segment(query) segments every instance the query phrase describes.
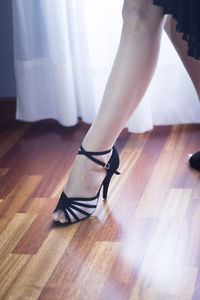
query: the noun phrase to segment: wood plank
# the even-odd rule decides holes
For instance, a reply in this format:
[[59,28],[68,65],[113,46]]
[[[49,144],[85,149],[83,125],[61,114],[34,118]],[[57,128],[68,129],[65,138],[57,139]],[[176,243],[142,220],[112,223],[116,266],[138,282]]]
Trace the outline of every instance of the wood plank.
[[0,180],[1,178],[1,177],[5,176],[9,170],[9,168],[0,168]]
[[22,179],[23,181],[23,177],[24,179],[25,173],[20,169],[20,165],[19,168],[15,166],[16,167],[10,168],[9,169],[4,176],[1,177],[0,186],[0,198],[6,198],[11,191],[15,188],[15,186],[19,184]]
[[[135,218],[134,217],[128,222],[124,222],[124,224],[120,224],[121,231],[121,235],[117,236],[121,243],[117,257],[110,272],[109,277],[100,295],[100,299],[129,299],[130,297],[133,286],[141,267],[146,254],[153,238],[155,230],[157,226],[157,219]],[[106,236],[103,236],[99,235],[98,240]],[[109,231],[110,224],[105,225],[108,227],[107,231]],[[108,239],[111,235],[111,231],[108,237]],[[112,227],[110,229],[112,232]]]
[[173,180],[179,157],[180,157],[180,152],[168,151],[163,151],[158,160],[155,166],[151,176],[148,183],[145,188],[135,213],[137,217],[158,217],[162,209],[165,202],[165,198],[167,194],[171,184]]
[[87,258],[90,251],[96,242],[100,231],[104,225],[97,220],[99,218],[91,217],[81,222],[81,223],[73,237],[73,238],[63,254],[62,259],[58,263],[55,269],[44,288],[40,296],[41,299],[47,299],[51,297],[55,299],[63,299],[63,293],[67,297],[69,289],[76,279],[84,263]]
[[35,208],[32,203],[32,207],[26,211],[33,211],[33,209],[38,212],[36,217],[32,224],[31,225],[22,238],[18,243],[13,251],[13,253],[20,254],[20,253],[25,254],[33,254],[37,253],[37,252],[51,231],[53,225],[53,221],[52,216],[54,208],[55,209],[58,199],[45,198],[45,200],[43,197],[43,205],[39,208]]
[[56,196],[58,198],[62,191],[68,179],[71,169],[72,168],[69,168],[66,173],[63,177],[59,184],[55,187],[51,195],[51,198],[55,198]]
[[0,212],[1,222],[0,226],[1,230],[5,227],[9,220],[14,216],[16,212],[18,212],[20,208],[24,203],[32,192],[36,187],[40,181],[41,180],[41,176],[24,176],[23,180],[18,184],[15,187],[8,195],[2,203],[0,203]]
[[4,136],[1,136],[0,143],[0,159],[17,143],[25,133],[30,125],[25,124],[27,125],[17,127],[16,129],[8,130],[4,133]]
[[25,255],[9,254],[2,262],[0,266],[0,297],[1,299],[5,299],[5,297],[4,297],[6,293],[11,287],[16,279],[19,275],[21,271],[30,258],[32,256],[28,255]]
[[74,226],[70,226],[66,228],[55,228],[51,231],[39,250],[36,254],[32,256],[21,272],[17,279],[13,284],[11,288],[6,295],[6,299],[34,299],[34,300],[38,298],[42,290],[56,266],[58,262],[61,258],[64,252],[71,240],[79,225],[80,224],[75,224]]
[[200,226],[200,219],[188,219],[184,220],[179,237],[177,241],[177,255],[175,252],[174,255],[175,259],[179,262],[182,257],[182,266],[188,268],[192,267],[193,268],[199,268],[200,264],[200,258],[199,254],[200,246],[200,234],[199,230]]
[[16,98],[14,97],[1,97],[0,100],[0,125],[4,125],[6,123],[12,123],[16,124],[15,118],[16,110]]
[[184,151],[187,140],[187,137],[186,132],[188,128],[188,125],[184,125],[180,126],[178,125],[174,125],[171,129],[170,135],[166,142],[165,147],[165,151]]
[[38,176],[24,176],[23,180],[17,185],[15,187],[9,194],[5,199],[4,205],[1,205],[1,209],[0,214],[2,216],[12,215],[14,213],[18,211],[24,202],[35,188],[41,179],[41,176],[36,175]]
[[30,197],[23,205],[19,210],[19,212],[24,213],[35,213],[37,214],[41,212],[41,209],[42,211],[44,207],[46,202],[47,202],[47,198],[43,197],[33,198]]
[[[27,135],[33,135],[35,139],[34,141],[30,142],[29,148],[29,152],[34,156],[34,163],[30,167],[30,173],[42,173],[45,175],[40,183],[37,188],[32,195],[32,197],[51,197],[55,190],[60,184],[60,182],[65,175],[68,170],[71,166],[79,148],[80,140],[83,136],[84,132],[80,130],[76,130],[76,126],[71,128],[63,127],[57,123],[48,124],[48,123],[42,126],[39,124],[35,124],[35,126],[30,129]],[[34,143],[40,144],[40,148],[35,150]],[[30,150],[34,148],[34,152]],[[71,142],[73,136],[73,143]]]
[[[92,248],[90,252],[88,257],[82,267],[75,281],[71,286],[68,291],[68,299],[98,299],[100,293],[103,287],[111,269],[117,254],[119,246],[119,243],[113,242],[96,242]],[[64,292],[61,299],[65,296]]]
[[192,193],[192,189],[170,189],[168,198],[167,198],[164,207],[163,205],[163,209],[160,213],[160,218],[174,218],[172,217],[179,218],[185,218],[186,216],[187,210],[191,197]]
[[164,219],[159,222],[156,230],[154,234],[146,255],[143,262],[136,280],[133,287],[130,299],[155,299],[156,293],[168,293],[172,297],[176,298],[179,289],[176,287],[174,290],[174,284],[178,284],[178,281],[174,280],[177,276],[182,276],[182,267],[180,267],[181,263],[185,259],[180,252],[179,261],[175,261],[174,257],[174,253],[176,253],[176,242],[180,234],[181,229],[183,224],[183,220],[179,219],[180,220],[167,220]]
[[25,214],[20,214],[18,213],[14,215],[12,219],[5,228],[0,235],[0,258],[1,264],[5,258],[10,254],[15,247],[18,242],[32,223],[35,217],[35,215]]

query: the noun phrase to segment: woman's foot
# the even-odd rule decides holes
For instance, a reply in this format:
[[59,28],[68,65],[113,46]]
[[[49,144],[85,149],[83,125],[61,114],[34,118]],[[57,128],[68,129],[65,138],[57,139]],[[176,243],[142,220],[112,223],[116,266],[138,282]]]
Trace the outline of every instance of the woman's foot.
[[[92,197],[96,195],[106,175],[106,169],[103,167],[95,163],[89,159],[84,155],[77,155],[73,164],[68,181],[64,189],[65,194],[69,197],[84,197],[88,198]],[[59,209],[53,213],[53,220],[62,223],[66,223],[66,218],[63,210]],[[111,150],[110,153],[99,156],[92,156],[106,163],[108,162],[112,154]]]

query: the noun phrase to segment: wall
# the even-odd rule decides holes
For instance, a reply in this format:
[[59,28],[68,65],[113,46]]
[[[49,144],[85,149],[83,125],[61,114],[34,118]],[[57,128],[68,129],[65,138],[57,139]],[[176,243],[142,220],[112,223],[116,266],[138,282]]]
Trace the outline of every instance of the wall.
[[15,84],[14,70],[13,61],[13,40],[12,17],[12,0],[0,0],[0,98],[9,97],[15,97],[16,93]]

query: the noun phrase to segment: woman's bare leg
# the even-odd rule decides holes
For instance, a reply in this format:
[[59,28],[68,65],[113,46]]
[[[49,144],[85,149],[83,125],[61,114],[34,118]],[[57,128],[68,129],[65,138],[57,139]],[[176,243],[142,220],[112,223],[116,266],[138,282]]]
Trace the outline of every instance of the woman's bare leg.
[[[169,37],[176,50],[184,65],[191,79],[196,90],[198,96],[200,101],[200,61],[188,56],[187,53],[187,44],[182,38],[182,34],[177,32],[175,28],[176,28],[176,22],[173,18],[172,16],[167,16],[167,21],[165,25],[165,30]],[[200,162],[199,164],[200,158],[200,154],[198,151],[197,153],[193,155],[190,162],[193,167],[194,168],[199,170]]]
[[176,22],[172,16],[167,16],[167,21],[165,25],[165,30],[169,37],[176,50],[184,65],[193,83],[199,98],[200,100],[200,61],[188,56],[187,53],[187,44],[182,38],[182,34],[176,31]]
[[[122,11],[123,21],[123,27],[119,46],[115,60],[107,83],[103,98],[98,114],[83,141],[83,147],[88,151],[103,151],[111,148],[131,115],[143,97],[153,75],[157,61],[163,24],[163,16],[162,11],[159,7],[152,5],[152,0],[125,0]],[[68,197],[92,197],[96,194],[106,174],[106,170],[99,165],[95,164],[86,157],[82,155],[77,155],[72,168],[68,181],[64,190]],[[54,219],[65,223],[65,217],[62,210],[57,210],[54,214]],[[111,154],[96,157],[107,162]]]

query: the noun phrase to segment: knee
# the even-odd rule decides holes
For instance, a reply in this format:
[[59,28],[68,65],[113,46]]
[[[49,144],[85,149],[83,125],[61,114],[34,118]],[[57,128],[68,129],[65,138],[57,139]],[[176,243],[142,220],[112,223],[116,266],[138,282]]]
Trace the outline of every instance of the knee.
[[124,3],[122,9],[122,14],[123,22],[129,22],[127,23],[136,22],[145,22],[146,19],[147,21],[148,13],[148,7],[147,7],[141,2],[145,2],[141,0],[140,1],[130,0],[124,0]]
[[151,1],[141,0],[124,0],[124,3],[122,9],[122,15],[123,23],[124,25],[128,25],[128,27],[138,27],[138,26],[142,28],[153,28],[159,25],[161,22],[163,16],[161,12],[161,9],[157,7],[152,4],[152,0]]

